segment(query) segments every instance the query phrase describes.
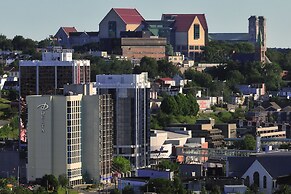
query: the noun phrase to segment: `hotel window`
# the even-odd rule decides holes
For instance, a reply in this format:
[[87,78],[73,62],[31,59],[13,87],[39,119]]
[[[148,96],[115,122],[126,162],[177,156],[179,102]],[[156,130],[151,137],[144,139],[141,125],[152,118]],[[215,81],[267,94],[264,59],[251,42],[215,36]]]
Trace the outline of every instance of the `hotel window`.
[[194,50],[194,46],[190,46],[189,48],[190,50]]
[[108,34],[109,38],[116,38],[116,21],[109,21],[108,24]]
[[196,40],[200,38],[200,25],[198,24],[194,24],[194,39]]

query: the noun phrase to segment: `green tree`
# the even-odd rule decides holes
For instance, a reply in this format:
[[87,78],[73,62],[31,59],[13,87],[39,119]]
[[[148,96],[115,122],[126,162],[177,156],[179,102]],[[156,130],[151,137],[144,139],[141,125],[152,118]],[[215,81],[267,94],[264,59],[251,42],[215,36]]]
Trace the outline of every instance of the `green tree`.
[[117,189],[115,189],[111,191],[110,194],[121,194],[121,192]]
[[42,178],[41,182],[41,186],[45,188],[47,188],[47,190],[57,191],[59,186],[58,179],[53,175],[44,175]]
[[201,190],[201,194],[207,194],[207,191],[204,185]]
[[174,97],[176,102],[177,102],[177,110],[176,112],[172,112],[176,115],[189,115],[190,111],[188,103],[188,99],[182,94],[179,94]]
[[125,173],[131,170],[130,161],[127,159],[123,157],[119,156],[115,157],[113,159],[113,166],[119,170],[120,171],[124,173]]
[[174,53],[174,52],[173,48],[171,44],[167,44],[165,47],[167,57],[168,56],[172,56]]
[[140,62],[140,66],[135,66],[132,73],[139,74],[142,72],[148,72],[148,74],[149,78],[156,78],[158,75],[159,74],[158,69],[158,65],[156,60],[152,58],[148,57],[143,57]]
[[219,120],[220,120],[225,123],[228,123],[233,120],[232,114],[230,112],[224,111],[226,112],[219,112],[218,114]]
[[173,183],[174,193],[177,194],[186,194],[187,192],[183,185],[182,181],[181,180],[178,176],[175,176],[174,179]]
[[69,181],[65,174],[61,174],[60,176],[59,174],[58,180],[59,184],[64,188],[68,186]]
[[234,144],[238,149],[245,150],[255,150],[256,148],[256,141],[254,137],[252,135],[248,134],[244,136],[242,141],[239,141]]
[[178,111],[178,105],[175,99],[176,98],[172,96],[168,96],[163,99],[160,107],[163,112],[167,114],[176,114]]
[[165,60],[159,60],[158,62],[157,60],[158,68],[158,75],[161,77],[173,77],[177,74],[179,74],[179,71],[177,67],[170,62],[169,62]]
[[291,194],[291,189],[289,185],[280,185],[278,189],[273,193],[275,194]]
[[44,40],[39,41],[37,46],[39,47],[37,48],[46,48],[50,46],[52,46],[53,42],[50,38],[45,38],[47,39],[42,39]]
[[170,169],[171,170],[169,171],[178,172],[179,168],[179,165],[176,163],[174,163],[168,160],[164,160],[160,161],[157,167],[161,169],[162,170]]
[[13,50],[13,48],[12,41],[10,39],[6,39],[8,38],[4,35],[0,34],[0,49],[3,50]]
[[122,194],[134,194],[134,190],[133,187],[132,187],[128,185],[124,187],[122,191]]
[[202,72],[199,72],[192,69],[186,70],[184,74],[186,79],[189,79],[196,83],[198,84],[196,85],[203,87],[207,87],[207,88],[211,86],[212,82],[212,78],[210,74]]
[[188,94],[186,95],[187,99],[187,103],[189,108],[189,114],[195,116],[198,114],[199,110],[199,106],[195,97],[191,94]]
[[217,185],[215,185],[210,192],[210,194],[221,194],[221,190],[219,186]]
[[161,194],[171,194],[175,193],[173,192],[174,190],[172,182],[170,180],[158,178],[159,179],[150,179],[150,180],[147,186],[148,187],[148,191],[153,192],[155,192]]

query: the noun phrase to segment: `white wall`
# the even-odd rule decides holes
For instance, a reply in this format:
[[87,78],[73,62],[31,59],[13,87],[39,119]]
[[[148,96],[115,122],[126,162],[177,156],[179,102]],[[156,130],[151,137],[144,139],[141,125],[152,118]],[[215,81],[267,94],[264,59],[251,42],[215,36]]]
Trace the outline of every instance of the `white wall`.
[[[242,178],[246,179],[247,176],[249,176],[250,181],[250,185],[254,183],[253,176],[256,171],[257,173],[258,171],[260,179],[259,177],[260,184],[259,191],[266,194],[272,194],[273,187],[272,189],[273,183],[273,178],[271,176],[261,164],[256,160],[245,173],[242,177]],[[263,188],[263,177],[266,176],[267,180],[267,187],[265,188]]]

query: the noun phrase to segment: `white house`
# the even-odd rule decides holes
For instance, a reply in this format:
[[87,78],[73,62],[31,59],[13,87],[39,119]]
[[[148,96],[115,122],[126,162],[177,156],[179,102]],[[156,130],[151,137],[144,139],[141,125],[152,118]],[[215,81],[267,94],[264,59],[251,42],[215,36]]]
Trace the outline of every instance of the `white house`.
[[291,165],[290,167],[291,159],[291,152],[269,152],[267,153],[259,153],[246,157],[229,157],[227,161],[226,170],[226,176],[231,177],[243,178],[245,181],[245,185],[249,186],[253,184],[257,185],[260,193],[270,194],[274,192],[279,187],[277,181],[283,177],[290,176],[291,172]]

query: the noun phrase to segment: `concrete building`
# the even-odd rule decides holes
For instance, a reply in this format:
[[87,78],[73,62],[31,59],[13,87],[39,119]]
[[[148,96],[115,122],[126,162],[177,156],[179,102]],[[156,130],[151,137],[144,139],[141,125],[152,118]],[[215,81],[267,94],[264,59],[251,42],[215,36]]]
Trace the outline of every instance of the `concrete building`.
[[48,49],[43,50],[42,55],[42,61],[20,61],[19,65],[20,75],[20,96],[24,98],[28,95],[43,95],[48,94],[52,95],[57,94],[62,94],[62,91],[58,90],[66,84],[75,84],[86,83],[90,82],[90,60],[72,60],[72,54],[73,50],[65,49],[60,48],[62,47],[53,47]]
[[67,176],[70,186],[81,184],[83,180],[97,182],[108,182],[111,178],[112,148],[112,133],[113,123],[112,125],[113,110],[112,101],[110,95],[91,95],[75,94],[71,91],[65,95],[57,95],[53,96],[47,95],[35,95],[27,97],[28,111],[28,160],[27,169],[28,175],[27,177],[28,181],[34,181],[42,177],[46,174],[52,174],[56,176],[63,174]]
[[228,123],[224,123],[220,124],[216,124],[213,126],[221,130],[222,132],[222,136],[223,134],[224,138],[236,138],[237,136],[236,130],[237,128],[235,123],[232,124]]
[[114,155],[127,157],[130,160],[133,167],[137,169],[148,165],[150,156],[150,114],[150,100],[149,96],[150,90],[150,83],[148,80],[148,74],[146,72],[139,74],[109,75],[96,75],[96,82],[97,94],[111,94],[114,102],[114,130],[113,135]]
[[286,138],[286,131],[281,130],[280,131],[279,126],[275,126],[263,127],[260,126],[255,129],[255,134],[262,138]]
[[209,149],[210,148],[216,148],[222,146],[224,136],[222,135],[222,131],[219,129],[214,127],[215,123],[215,120],[210,118],[209,119],[197,120],[195,124],[172,124],[169,126],[174,127],[186,127],[187,130],[191,130],[192,132],[192,136],[193,138],[200,137],[205,137],[206,142],[208,142]]
[[176,128],[175,130],[171,129],[171,131],[167,130],[152,130],[151,133],[150,141],[151,147],[150,146],[151,151],[151,155],[150,156],[152,165],[157,163],[159,159],[166,159],[175,158],[176,156],[176,147],[180,147],[184,146],[185,143],[186,145],[187,140],[191,138],[192,137],[191,132],[192,131],[187,131],[185,128],[181,130]]
[[100,40],[100,44],[101,50],[106,51],[111,54],[120,55],[126,58],[133,60],[139,60],[145,56],[149,57],[154,58],[157,60],[164,59],[165,57],[165,52],[166,40],[165,38],[153,37],[147,36],[149,37],[142,37],[136,36],[138,37],[128,37],[114,38],[102,39]]
[[20,103],[20,121],[21,123],[20,134],[23,134],[21,138],[25,143],[26,123],[27,118],[26,113],[25,97],[28,95],[50,95],[63,94],[62,89],[65,84],[75,84],[86,83],[90,82],[90,60],[72,60],[72,54],[73,50],[67,49],[63,49],[60,47],[51,47],[43,50],[42,55],[42,61],[35,60],[31,61],[19,61],[19,72],[20,76],[19,81],[20,91],[19,93],[21,102]]

